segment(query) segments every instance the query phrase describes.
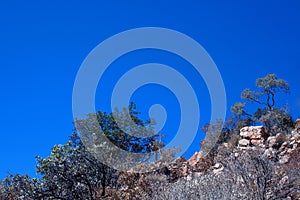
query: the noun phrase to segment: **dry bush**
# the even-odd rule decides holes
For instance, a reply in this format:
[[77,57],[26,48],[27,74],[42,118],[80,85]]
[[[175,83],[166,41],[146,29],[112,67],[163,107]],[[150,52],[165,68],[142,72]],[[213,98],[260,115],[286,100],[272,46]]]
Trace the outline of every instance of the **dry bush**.
[[192,199],[265,199],[268,187],[268,183],[273,171],[273,167],[270,162],[258,156],[257,152],[238,152],[241,154],[237,157],[232,156],[224,157],[220,161],[224,167],[224,169],[221,173],[216,175],[211,170],[199,176],[194,175],[194,176],[191,180],[181,179],[178,183],[164,185],[159,188],[156,194],[151,199],[167,199],[171,200]]

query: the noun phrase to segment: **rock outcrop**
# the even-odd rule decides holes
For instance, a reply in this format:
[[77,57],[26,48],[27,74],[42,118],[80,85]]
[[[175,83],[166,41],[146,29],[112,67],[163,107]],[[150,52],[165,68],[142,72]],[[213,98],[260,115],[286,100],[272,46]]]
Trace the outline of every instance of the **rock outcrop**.
[[[194,177],[200,177],[204,174],[211,174],[215,176],[224,176],[224,173],[228,173],[227,162],[230,158],[232,163],[235,160],[243,160],[245,155],[252,154],[256,155],[258,158],[270,163],[273,168],[269,180],[267,180],[266,184],[272,184],[273,189],[267,189],[265,195],[266,199],[275,199],[279,198],[292,199],[300,199],[300,183],[299,179],[300,173],[300,119],[295,122],[295,129],[288,134],[279,133],[271,137],[263,126],[253,126],[245,127],[240,130],[240,137],[237,147],[231,147],[230,151],[230,146],[228,142],[219,145],[215,154],[206,156],[201,152],[197,152],[188,160],[184,164],[185,168],[180,169],[185,172],[180,174],[188,181],[192,181]],[[223,151],[227,152],[225,154],[219,153]],[[250,174],[255,172],[245,172]],[[241,178],[240,182],[244,182]]]
[[[178,158],[170,165],[162,168],[151,175],[152,179],[148,178],[149,174],[139,175],[136,179],[137,183],[141,182],[141,185],[147,185],[149,181],[156,180],[159,186],[161,179],[166,179],[169,183],[176,184],[184,183],[184,188],[188,185],[194,184],[197,189],[202,183],[201,192],[206,189],[217,190],[221,188],[226,188],[223,192],[227,190],[227,187],[231,187],[229,199],[300,199],[300,130],[300,119],[295,125],[295,129],[288,134],[279,133],[274,136],[270,136],[263,126],[253,126],[245,127],[240,130],[240,137],[238,140],[238,146],[233,145],[229,140],[221,144],[217,144],[213,151],[206,154],[200,151],[195,153],[190,159]],[[251,196],[244,196],[240,194],[247,194]],[[125,188],[123,192],[129,190]],[[125,180],[131,180],[126,177]]]
[[264,143],[264,142],[268,137],[269,135],[263,126],[248,126],[250,127],[245,127],[240,130],[240,135],[242,139],[239,142],[239,147],[243,149],[253,145],[256,146]]

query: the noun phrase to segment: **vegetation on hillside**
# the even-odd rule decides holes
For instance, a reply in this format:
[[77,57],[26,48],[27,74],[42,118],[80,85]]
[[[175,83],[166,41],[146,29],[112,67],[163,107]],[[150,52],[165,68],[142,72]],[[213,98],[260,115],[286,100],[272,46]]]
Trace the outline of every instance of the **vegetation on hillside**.
[[[189,168],[185,159],[181,158],[168,166],[163,165],[174,157],[174,149],[156,152],[166,145],[161,141],[162,135],[153,134],[153,120],[142,121],[138,116],[135,104],[129,104],[130,121],[126,116],[125,110],[108,113],[100,111],[96,114],[91,114],[85,119],[76,119],[74,133],[66,144],[54,146],[47,158],[37,157],[37,164],[36,169],[42,178],[32,178],[27,175],[9,175],[0,182],[0,199],[62,199],[66,200],[71,199],[176,199],[268,199],[297,198],[296,194],[300,194],[300,150],[300,146],[294,145],[295,141],[300,140],[300,130],[294,128],[294,121],[285,108],[278,106],[276,97],[280,93],[289,93],[289,84],[284,80],[278,79],[274,73],[256,80],[256,90],[245,89],[241,94],[242,102],[237,102],[231,109],[233,116],[223,122],[219,120],[214,123],[206,124],[202,129],[207,136],[201,143],[201,152],[206,155],[201,158],[195,168]],[[156,158],[155,168],[144,173],[125,172],[117,170],[99,161],[96,154],[91,151],[93,147],[96,153],[103,145],[100,138],[104,135],[113,144],[127,152],[138,153],[147,153],[141,158],[124,157],[124,160],[129,160],[138,167],[145,167],[140,161],[147,162],[147,159]],[[269,134],[274,137],[274,145],[263,148],[250,148],[246,150],[238,149],[239,133],[241,127],[260,124],[265,126]],[[289,160],[283,164],[279,159],[280,153],[288,151],[288,145],[292,145],[294,150],[290,150]],[[258,105],[255,111],[251,113],[246,110],[250,102]],[[97,128],[91,128],[91,124],[99,124],[103,132],[100,133]],[[266,156],[269,149],[274,150],[272,159]],[[100,143],[88,144],[91,137]],[[114,155],[104,155],[107,160]],[[219,166],[222,166],[222,172],[218,171]],[[118,121],[115,120],[114,115],[118,115]]]

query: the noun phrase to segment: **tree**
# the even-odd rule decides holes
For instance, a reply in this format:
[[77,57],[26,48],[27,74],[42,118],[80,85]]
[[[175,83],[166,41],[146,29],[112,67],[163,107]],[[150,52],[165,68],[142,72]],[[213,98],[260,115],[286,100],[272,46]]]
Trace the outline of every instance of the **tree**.
[[99,190],[101,190],[101,196],[105,196],[105,190],[108,185],[113,185],[116,179],[115,174],[115,170],[107,166],[96,160],[92,154],[85,148],[77,134],[74,134],[69,142],[63,145],[56,145],[52,148],[51,155],[46,158],[37,157],[38,164],[37,167],[37,172],[42,175],[43,191],[43,196],[47,197],[65,199],[96,199],[99,195]]
[[[102,133],[116,146],[128,152],[140,153],[141,152],[150,152],[161,147],[163,143],[157,141],[158,134],[153,134],[151,121],[143,121],[138,116],[139,112],[137,112],[135,104],[131,103],[129,107],[131,120],[127,119],[126,108],[120,112],[117,110],[110,114],[100,111],[96,114],[88,114],[86,119],[76,119],[75,122],[76,129],[74,135],[72,135],[70,141],[63,145],[56,145],[52,148],[51,155],[46,158],[37,157],[38,164],[36,171],[42,175],[43,191],[43,195],[49,197],[67,199],[95,199],[100,196],[105,196],[107,186],[116,187],[118,179],[117,175],[121,174],[111,167],[101,162],[89,148],[101,144],[101,135]],[[91,145],[85,141],[95,138]],[[148,134],[152,134],[150,137],[141,137]],[[113,155],[105,154],[106,157],[113,157]],[[118,115],[118,122],[114,119]],[[103,154],[101,150],[97,153]],[[130,135],[127,131],[131,133]]]
[[99,111],[97,114],[97,120],[100,126],[106,137],[108,137],[113,144],[124,150],[135,153],[150,152],[162,147],[163,143],[162,142],[158,143],[158,138],[163,136],[162,135],[154,133],[153,128],[154,123],[153,120],[147,120],[143,121],[137,116],[141,113],[136,110],[136,105],[131,102],[129,106],[129,112],[128,114],[125,108],[121,111],[116,110],[108,115],[108,113]]
[[[129,113],[131,120],[127,118],[126,109],[108,114],[100,111],[96,114],[88,114],[87,119],[77,119],[75,122],[76,128],[74,133],[66,144],[60,145],[54,145],[49,156],[45,158],[37,157],[37,172],[42,175],[41,179],[32,179],[28,176],[14,175],[9,175],[5,180],[0,182],[0,199],[74,199],[98,199],[107,196],[107,193],[111,193],[117,189],[122,187],[122,183],[120,177],[126,177],[127,173],[120,172],[101,162],[95,156],[82,141],[94,135],[98,136],[102,133],[99,130],[100,126],[106,136],[116,146],[128,152],[132,152],[136,153],[147,152],[151,153],[159,149],[163,146],[163,142],[159,140],[160,134],[154,134],[153,127],[153,121],[149,120],[145,121],[141,120],[138,116],[139,112],[137,112],[135,104],[131,103],[129,106]],[[149,185],[145,178],[142,182],[145,186]],[[118,121],[113,117],[118,116]],[[138,163],[138,160],[133,162]]]
[[129,106],[129,112],[125,108],[121,111],[116,110],[111,113],[102,112],[100,111],[96,114],[88,114],[85,119],[75,119],[76,130],[80,133],[80,137],[87,148],[90,151],[99,159],[103,161],[104,159],[108,163],[113,163],[116,168],[125,170],[141,162],[146,163],[152,159],[165,144],[161,141],[162,134],[153,132],[153,120],[141,120],[138,116],[139,112],[137,112],[135,104],[131,103]]
[[233,116],[229,118],[225,124],[225,125],[229,131],[230,130],[234,132],[234,133],[238,133],[240,129],[246,126],[248,126],[254,123],[254,121],[251,114],[250,114],[245,111],[246,103],[238,102],[231,107],[231,111],[233,114]]
[[293,127],[294,129],[294,123],[292,118],[285,109],[277,109],[275,108],[271,110],[265,109],[267,108],[262,109],[258,108],[256,112],[254,114],[254,118],[263,123],[271,135],[273,135],[280,132],[288,134]]
[[36,178],[32,178],[32,179],[27,175],[18,175],[20,174],[14,175],[10,174],[2,181],[0,181],[0,199],[12,200],[17,199],[25,199],[27,200],[40,199],[40,195],[41,193],[40,189],[41,185],[41,181],[40,180]]
[[[293,126],[293,121],[291,116],[287,113],[286,109],[280,108],[275,107],[276,101],[276,97],[278,93],[288,93],[290,90],[289,84],[285,80],[277,78],[276,74],[269,74],[264,77],[256,79],[256,84],[257,90],[251,90],[248,88],[244,90],[241,94],[241,98],[247,101],[243,103],[238,101],[234,106],[231,107],[231,112],[235,115],[229,119],[227,124],[229,124],[234,132],[238,132],[242,127],[252,125],[258,122],[263,123],[271,135],[279,131],[288,132]],[[248,103],[256,103],[263,106],[258,108],[253,114],[246,112],[245,109]]]
[[241,94],[241,98],[247,100],[251,102],[255,102],[259,104],[264,105],[270,110],[274,109],[275,103],[275,95],[280,92],[287,93],[291,90],[290,89],[289,85],[285,80],[277,78],[276,74],[269,74],[262,78],[258,78],[256,81],[256,86],[258,90],[259,91],[253,91],[249,89],[245,89]]
[[201,151],[207,154],[219,143],[221,143],[223,139],[223,137],[225,137],[223,130],[223,125],[224,125],[222,120],[216,120],[216,122],[208,123],[204,125],[201,129],[205,134],[206,136],[204,140],[200,142],[201,150]]

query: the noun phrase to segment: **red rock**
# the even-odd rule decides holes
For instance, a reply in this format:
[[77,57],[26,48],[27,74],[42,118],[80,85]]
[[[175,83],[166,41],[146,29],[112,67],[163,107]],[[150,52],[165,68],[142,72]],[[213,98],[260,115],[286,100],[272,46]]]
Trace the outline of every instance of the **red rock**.
[[188,161],[188,164],[192,166],[193,166],[197,164],[201,156],[201,153],[200,152],[196,152]]

